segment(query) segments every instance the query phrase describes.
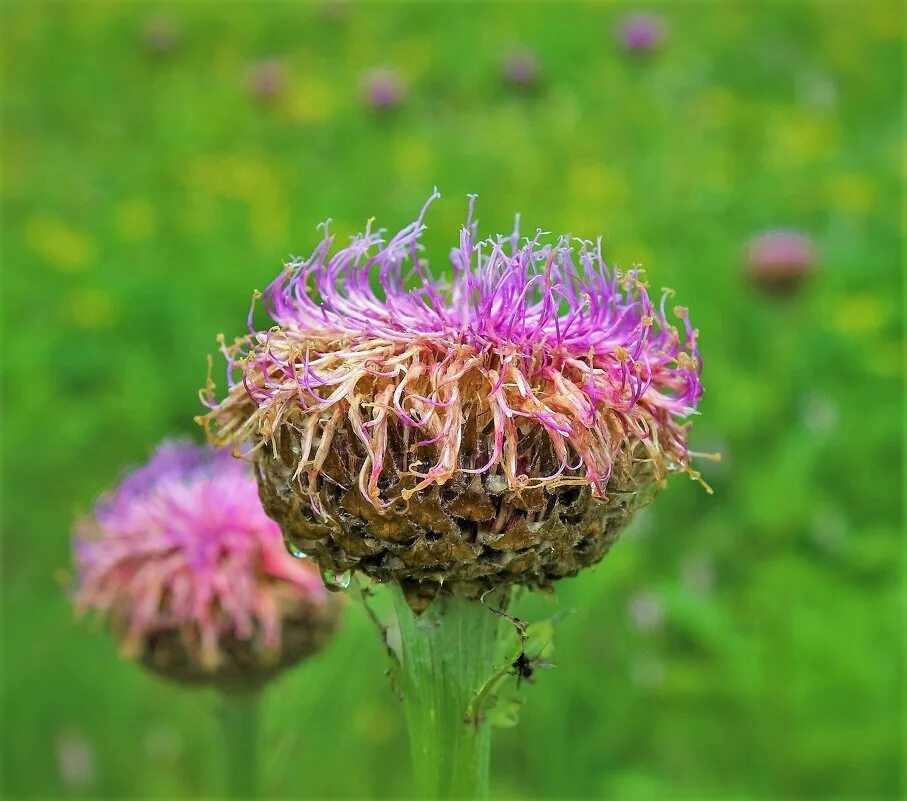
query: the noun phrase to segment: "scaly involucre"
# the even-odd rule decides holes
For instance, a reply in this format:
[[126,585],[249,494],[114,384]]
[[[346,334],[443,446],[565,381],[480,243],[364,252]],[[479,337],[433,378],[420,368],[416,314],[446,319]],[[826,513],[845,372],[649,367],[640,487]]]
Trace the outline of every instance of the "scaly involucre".
[[521,240],[519,233],[478,241],[471,198],[468,219],[451,254],[452,280],[433,275],[420,247],[425,212],[389,240],[369,227],[338,251],[325,223],[323,239],[309,259],[292,261],[262,295],[264,307],[276,325],[267,331],[255,331],[250,312],[250,335],[221,348],[227,360],[228,395],[218,402],[210,380],[204,399],[212,411],[202,419],[214,441],[268,449],[295,466],[292,472],[318,512],[320,484],[336,432],[343,426],[366,453],[358,477],[359,491],[378,510],[461,474],[495,474],[511,491],[571,484],[590,485],[594,496],[606,498],[608,481],[617,468],[632,476],[645,461],[645,474],[660,482],[669,470],[692,471],[683,420],[694,412],[702,391],[696,335],[684,306],[673,309],[681,330],[667,320],[668,291],[654,305],[639,270],[609,270],[602,257],[601,244],[560,235],[551,242],[542,231]]
[[181,653],[189,654],[189,663],[214,672],[222,663],[224,641],[256,641],[273,660],[278,659],[285,620],[324,607],[327,595],[316,568],[293,558],[286,552],[278,526],[263,513],[250,467],[226,451],[179,442],[162,443],[148,464],[128,475],[116,489],[100,499],[93,515],[78,522],[74,545],[77,579],[74,601],[79,610],[94,610],[111,617],[125,657],[150,658],[147,651],[156,636],[176,636]]

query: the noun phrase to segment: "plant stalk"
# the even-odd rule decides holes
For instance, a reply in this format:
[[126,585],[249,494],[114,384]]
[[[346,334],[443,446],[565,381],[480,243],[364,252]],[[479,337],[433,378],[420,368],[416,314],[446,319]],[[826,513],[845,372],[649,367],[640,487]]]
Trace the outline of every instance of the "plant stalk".
[[226,797],[232,799],[251,799],[257,797],[258,789],[260,707],[260,695],[257,691],[252,693],[232,695],[223,694],[220,712],[220,720],[224,745],[224,777]]
[[501,618],[480,602],[443,595],[437,597],[423,614],[417,617],[408,606],[398,586],[393,591],[401,642],[401,684],[409,733],[414,773],[414,794],[421,799],[482,799],[487,797],[490,762],[491,725],[484,719],[481,707],[474,703],[477,694],[494,673],[502,627]]

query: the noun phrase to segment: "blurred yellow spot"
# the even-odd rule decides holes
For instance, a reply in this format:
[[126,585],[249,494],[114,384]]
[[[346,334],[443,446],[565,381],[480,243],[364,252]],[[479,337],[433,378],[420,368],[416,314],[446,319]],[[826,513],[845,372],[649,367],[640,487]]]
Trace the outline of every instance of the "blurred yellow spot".
[[72,227],[60,219],[42,214],[36,214],[27,220],[24,227],[24,236],[27,247],[52,266],[64,272],[76,272],[84,270],[96,258],[96,245],[89,235]]
[[155,227],[155,214],[153,206],[146,200],[141,198],[134,198],[120,204],[115,211],[115,222],[117,231],[121,239],[128,242],[138,242],[146,240],[153,234]]
[[895,0],[881,1],[866,4],[867,20],[869,29],[873,35],[880,39],[897,40],[901,37],[904,24],[903,4]]
[[67,304],[69,318],[74,325],[80,328],[94,330],[109,327],[115,320],[115,309],[110,295],[102,289],[85,289],[73,293],[69,296]]
[[738,103],[732,92],[723,87],[715,86],[704,90],[695,97],[691,107],[695,118],[698,122],[717,127],[727,126],[733,119]]
[[585,161],[572,164],[567,177],[568,194],[582,204],[594,203],[609,207],[619,206],[627,202],[629,193],[626,179],[622,173],[599,162]]
[[850,213],[864,213],[870,210],[874,203],[875,195],[875,189],[871,180],[861,174],[851,172],[834,175],[831,180],[829,196],[831,205],[838,210]]
[[396,138],[393,144],[393,159],[397,173],[404,178],[423,178],[434,170],[435,161],[432,150],[425,138],[409,134],[405,134]]
[[192,214],[187,220],[188,225],[197,225],[211,221],[207,215],[212,211],[208,201],[212,196],[243,202],[248,206],[252,238],[257,246],[270,247],[283,244],[287,236],[289,210],[279,173],[273,166],[257,155],[245,156],[237,155],[203,156],[190,162],[185,172],[184,180],[189,190],[188,206]]
[[779,166],[790,166],[824,159],[831,155],[837,146],[837,132],[833,123],[827,119],[817,116],[807,115],[800,111],[789,107],[779,110],[771,129],[771,143],[770,147],[771,161]]
[[884,320],[884,308],[877,297],[867,294],[855,294],[842,299],[837,309],[836,320],[838,329],[848,334],[870,333],[880,328]]
[[315,123],[322,122],[330,118],[335,109],[335,96],[330,85],[316,78],[308,77],[302,84],[295,89],[288,102],[288,112],[291,119],[303,123]]

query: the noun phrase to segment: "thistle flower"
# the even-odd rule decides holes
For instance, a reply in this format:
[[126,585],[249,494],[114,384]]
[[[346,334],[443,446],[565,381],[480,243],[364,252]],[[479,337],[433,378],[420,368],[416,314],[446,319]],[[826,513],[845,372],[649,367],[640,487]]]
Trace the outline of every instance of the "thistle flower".
[[390,68],[375,68],[364,75],[362,83],[362,94],[365,105],[377,111],[384,111],[394,109],[402,103],[406,93],[405,88],[398,74]]
[[515,88],[531,89],[537,86],[541,79],[541,69],[536,55],[530,49],[523,48],[510,51],[504,57],[501,64],[501,73],[504,83]]
[[816,248],[812,240],[805,234],[789,230],[775,230],[762,233],[751,240],[746,247],[745,268],[749,277],[756,286],[769,293],[778,294],[789,294],[799,288],[816,268],[817,262]]
[[702,391],[697,335],[683,306],[673,309],[681,330],[668,321],[668,291],[655,304],[638,269],[610,271],[602,257],[601,244],[562,236],[551,240],[541,232],[521,240],[518,231],[479,242],[471,200],[468,219],[451,254],[453,279],[436,279],[420,250],[427,203],[416,221],[388,239],[370,228],[337,251],[326,223],[323,240],[308,259],[292,261],[263,294],[264,307],[277,325],[267,331],[255,331],[224,348],[229,389],[222,401],[215,398],[211,380],[204,397],[211,411],[200,419],[214,442],[248,448],[255,461],[264,508],[281,526],[287,539],[329,571],[359,570],[376,580],[400,582],[413,609],[423,609],[440,590],[474,598],[491,588],[516,584],[541,587],[599,561],[637,508],[651,498],[670,472],[684,471],[698,478],[690,463],[684,419],[693,414]]
[[263,513],[249,466],[226,452],[178,441],[161,444],[148,464],[128,475],[114,491],[102,497],[92,516],[78,522],[73,545],[77,577],[74,602],[79,613],[92,610],[108,616],[124,657],[138,659],[152,671],[184,683],[210,683],[228,691],[252,691],[282,670],[322,647],[338,622],[339,606],[336,597],[327,595],[316,568],[287,554],[277,525]]
[[626,51],[633,53],[649,53],[659,49],[665,40],[666,32],[664,22],[661,17],[650,13],[638,12],[626,15],[620,22],[618,29],[619,40]]

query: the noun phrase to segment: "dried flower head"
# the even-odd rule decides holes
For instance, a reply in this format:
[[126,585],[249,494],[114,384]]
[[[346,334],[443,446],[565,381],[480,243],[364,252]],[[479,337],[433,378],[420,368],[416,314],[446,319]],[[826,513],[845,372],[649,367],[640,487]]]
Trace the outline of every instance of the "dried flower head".
[[218,402],[211,381],[204,398],[212,411],[200,419],[214,441],[249,448],[256,460],[263,503],[290,540],[330,571],[357,569],[378,580],[400,581],[415,609],[426,604],[440,589],[469,596],[512,582],[539,587],[599,560],[628,520],[673,470],[692,473],[684,419],[693,413],[702,392],[696,334],[683,307],[674,308],[680,330],[667,319],[668,291],[654,304],[638,269],[611,272],[603,261],[600,244],[561,236],[549,242],[541,231],[521,241],[518,232],[479,242],[470,202],[469,218],[452,253],[452,280],[435,278],[419,247],[427,205],[416,221],[388,240],[370,227],[337,252],[326,224],[323,240],[308,259],[292,261],[263,294],[264,307],[277,325],[267,331],[254,331],[224,348],[229,393]]
[[745,268],[749,277],[756,286],[769,293],[782,295],[789,294],[799,288],[817,267],[817,254],[815,246],[810,237],[803,233],[787,230],[775,230],[765,232],[753,238],[746,247]]
[[335,596],[328,596],[315,566],[287,554],[278,526],[263,513],[250,467],[225,451],[178,441],[161,444],[148,464],[127,476],[117,489],[101,498],[92,516],[78,522],[74,542],[77,585],[73,601],[80,612],[94,610],[108,616],[124,656],[141,660],[149,669],[178,681],[211,683],[229,691],[251,690],[322,646],[337,624],[340,607]]

